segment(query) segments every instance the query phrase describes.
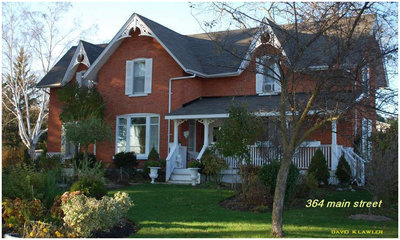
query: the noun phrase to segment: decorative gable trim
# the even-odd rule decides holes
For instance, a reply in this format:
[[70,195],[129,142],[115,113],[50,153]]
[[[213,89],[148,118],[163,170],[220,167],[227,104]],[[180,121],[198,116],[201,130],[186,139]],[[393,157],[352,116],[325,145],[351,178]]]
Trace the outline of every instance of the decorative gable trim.
[[83,64],[85,65],[89,68],[90,67],[90,63],[86,52],[83,46],[82,41],[79,41],[79,43],[65,74],[61,82],[62,87],[72,80],[75,75],[77,69],[79,64]]

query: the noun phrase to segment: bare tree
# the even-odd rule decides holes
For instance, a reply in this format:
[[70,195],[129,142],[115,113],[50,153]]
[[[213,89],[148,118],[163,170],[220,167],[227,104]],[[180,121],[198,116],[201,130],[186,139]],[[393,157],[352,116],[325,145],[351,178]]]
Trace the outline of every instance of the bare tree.
[[[32,11],[29,4],[15,3],[2,3],[3,23],[2,21],[3,69],[2,79],[3,85],[3,99],[6,99],[2,105],[5,111],[11,112],[18,122],[19,135],[24,145],[28,148],[31,159],[34,159],[36,145],[41,135],[48,130],[43,128],[43,124],[46,120],[48,115],[48,109],[49,97],[46,89],[41,90],[35,89],[35,84],[32,84],[32,78],[36,81],[46,74],[65,51],[72,43],[77,41],[79,37],[87,33],[91,28],[84,30],[77,30],[77,24],[70,29],[64,29],[62,22],[62,18],[67,11],[71,8],[71,3],[63,2],[50,3],[45,7],[43,11]],[[33,65],[32,72],[33,76],[16,76],[16,70],[14,65],[18,53],[23,45],[25,47],[24,55],[28,56],[25,62],[24,70],[29,70]]]
[[[397,27],[397,13],[390,9],[398,9],[391,4],[352,2],[294,3],[253,3],[245,4],[216,2],[218,3],[192,4],[194,14],[210,37],[219,46],[220,50],[228,53],[238,60],[246,60],[249,64],[244,70],[263,75],[277,81],[281,89],[279,105],[276,110],[279,114],[277,121],[281,137],[282,151],[281,164],[277,179],[272,214],[272,233],[278,237],[283,237],[283,206],[289,168],[297,147],[317,130],[335,121],[348,118],[352,120],[356,109],[359,115],[373,116],[380,105],[374,104],[379,96],[365,81],[365,68],[373,67],[375,75],[384,79],[386,73],[382,67],[389,58],[397,64]],[[243,29],[260,26],[257,32],[261,36],[259,42],[247,49],[253,53],[250,57],[239,51],[218,34],[211,33],[216,28],[229,28],[233,26]],[[380,92],[388,100],[388,93]],[[202,14],[205,14],[206,21],[201,20]],[[391,110],[379,109],[390,114]],[[274,57],[263,58],[267,55]]]

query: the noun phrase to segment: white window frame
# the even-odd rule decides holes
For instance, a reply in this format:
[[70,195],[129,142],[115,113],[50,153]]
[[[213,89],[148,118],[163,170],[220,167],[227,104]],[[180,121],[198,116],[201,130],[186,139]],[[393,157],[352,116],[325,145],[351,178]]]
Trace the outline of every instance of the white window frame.
[[370,96],[370,72],[368,64],[361,69],[361,85],[363,89],[363,92],[368,96]]
[[[147,96],[151,94],[152,86],[152,58],[134,58],[136,59],[128,60],[127,59],[126,64],[125,85],[125,94],[129,97],[138,97]],[[134,88],[134,67],[135,63],[139,62],[143,62],[144,60],[145,64],[145,73],[144,88],[144,92],[142,93],[135,93],[133,92]]]
[[[273,91],[265,91],[264,89],[265,83],[267,78],[271,78],[269,77],[264,75],[264,68],[267,68],[263,64],[259,64],[261,63],[263,59],[268,60],[277,56],[270,55],[266,55],[256,59],[257,62],[256,67],[257,71],[256,76],[256,90],[257,94],[261,96],[266,95],[276,95],[280,93],[281,93],[281,85],[279,81],[275,78],[268,79],[274,82],[272,84],[274,89]],[[277,73],[280,75],[281,74],[279,68],[279,66],[277,62],[275,62],[273,67],[275,72],[274,75]]]
[[362,153],[367,160],[371,160],[372,152],[372,143],[370,139],[370,138],[372,135],[372,119],[362,118],[361,145]]
[[118,119],[123,118],[125,118],[127,121],[126,125],[127,129],[126,140],[126,150],[131,150],[129,149],[130,143],[130,133],[131,123],[130,118],[146,118],[146,132],[145,149],[145,153],[143,154],[136,154],[137,159],[143,160],[147,160],[148,159],[148,155],[150,152],[150,125],[152,125],[150,122],[150,118],[153,117],[157,117],[158,119],[158,149],[156,149],[159,154],[160,144],[160,116],[159,114],[147,113],[136,113],[134,114],[128,114],[120,115],[116,117],[116,125],[115,146],[115,154],[117,154],[118,153],[117,148],[119,132],[119,123]]

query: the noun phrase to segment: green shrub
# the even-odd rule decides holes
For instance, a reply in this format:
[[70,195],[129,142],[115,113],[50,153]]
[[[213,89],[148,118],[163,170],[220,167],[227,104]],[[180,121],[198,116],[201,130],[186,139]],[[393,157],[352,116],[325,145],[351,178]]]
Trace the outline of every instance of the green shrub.
[[161,167],[161,162],[157,161],[146,161],[146,166],[147,168],[152,167]]
[[335,173],[336,176],[342,185],[343,184],[347,185],[350,183],[351,177],[351,170],[350,166],[343,155],[342,155],[339,160],[336,172]]
[[101,181],[95,179],[89,178],[81,178],[72,185],[70,189],[71,192],[77,191],[81,191],[84,194],[89,197],[94,197],[97,199],[99,199],[107,194],[107,190],[105,184]]
[[73,162],[74,174],[76,175],[75,178],[89,178],[94,179],[98,181],[103,181],[104,183],[104,176],[106,171],[107,165],[103,167],[102,161],[98,161],[91,165],[89,161],[83,160],[80,161],[75,161]]
[[114,161],[115,166],[118,168],[136,168],[137,164],[137,160],[136,155],[134,152],[121,152],[116,154],[115,154],[113,159]]
[[221,170],[225,169],[228,167],[226,161],[223,159],[217,156],[212,150],[207,148],[202,157],[201,162],[204,166],[204,168],[202,172],[203,173],[207,176],[212,178],[217,182],[219,182],[219,178]]
[[43,152],[39,157],[36,162],[37,168],[41,170],[41,169],[46,170],[50,170],[56,168],[61,168],[61,156],[57,155],[49,156],[48,157],[46,152]]
[[[273,196],[275,192],[276,182],[280,166],[280,162],[276,161],[272,161],[270,164],[266,165],[263,166],[258,173],[258,176],[261,182],[262,183],[269,189],[269,193]],[[296,166],[292,163],[291,163],[288,175],[287,181],[287,185],[285,193],[285,202],[289,202],[290,196],[296,186],[299,174],[299,171]]]
[[159,155],[155,148],[153,147],[150,152],[148,156],[148,160],[155,161],[159,161],[160,159]]
[[[76,153],[72,161],[76,164],[78,168],[82,168],[82,165],[85,164],[86,164],[84,161],[84,154],[83,152],[80,152]],[[89,153],[88,154],[88,163],[87,163],[89,167],[92,168],[93,168],[97,160],[96,159],[96,155]]]
[[56,196],[61,193],[61,190],[58,188],[57,183],[60,179],[60,169],[56,168],[51,170],[44,170],[36,171],[34,164],[25,164],[23,163],[4,169],[2,176],[2,185],[3,189],[2,192],[4,197],[8,197],[12,199],[16,198],[27,199],[39,199],[47,206],[51,206]]
[[109,231],[115,224],[119,223],[133,205],[128,194],[124,192],[116,192],[113,197],[104,196],[100,201],[93,198],[89,198],[83,195],[78,195],[73,197],[62,203],[62,209],[65,215],[63,219],[67,226],[77,231],[78,237],[90,237],[94,231]]
[[321,150],[319,148],[315,153],[311,160],[307,174],[311,174],[312,173],[317,179],[319,183],[323,182],[327,185],[328,185],[328,181],[330,176],[329,171],[326,160]]
[[190,161],[188,164],[188,168],[198,168],[202,169],[203,168],[203,164],[199,161]]

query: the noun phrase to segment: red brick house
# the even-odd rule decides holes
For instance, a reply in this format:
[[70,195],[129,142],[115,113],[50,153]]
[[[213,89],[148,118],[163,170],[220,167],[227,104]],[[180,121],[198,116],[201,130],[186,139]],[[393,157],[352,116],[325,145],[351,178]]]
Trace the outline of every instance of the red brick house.
[[[267,31],[272,40],[263,46],[270,54],[277,50],[276,44],[282,44],[285,35],[276,30],[281,27],[270,23],[258,28],[212,33],[222,40],[235,54],[220,51],[209,34],[182,35],[142,16],[133,14],[108,44],[93,44],[83,41],[70,49],[36,86],[43,88],[50,88],[50,100],[48,126],[48,154],[71,155],[71,144],[63,140],[62,125],[59,117],[61,105],[57,98],[57,91],[64,86],[75,81],[79,83],[96,87],[102,95],[106,103],[105,118],[114,130],[114,141],[99,143],[92,150],[101,161],[112,163],[112,156],[121,151],[134,151],[140,160],[145,161],[152,147],[160,153],[160,157],[167,160],[167,181],[177,182],[185,180],[188,174],[185,170],[187,159],[200,159],[206,147],[214,141],[214,133],[228,115],[228,109],[234,97],[237,102],[245,102],[251,112],[267,118],[277,116],[276,107],[279,103],[281,87],[279,83],[248,69],[255,68],[255,64],[246,60],[253,59],[260,46],[262,32]],[[306,169],[314,151],[318,148],[322,149],[327,159],[330,170],[336,170],[338,158],[344,152],[348,160],[359,163],[365,161],[353,151],[353,143],[357,135],[361,135],[363,150],[368,148],[367,137],[371,135],[375,120],[375,113],[371,113],[369,118],[357,117],[357,111],[352,109],[345,121],[334,121],[332,125],[317,131],[300,149],[294,160],[300,169]],[[388,86],[381,62],[380,66],[364,68],[363,81],[368,82],[369,98],[373,104],[375,88]],[[306,76],[303,83],[292,88],[301,96],[313,89]],[[253,161],[258,164],[262,164],[262,158],[255,146],[250,146]],[[307,66],[309,70],[324,71],[325,67],[324,62],[317,62],[311,66]],[[284,50],[282,54],[289,58],[293,49],[288,46],[281,46]],[[366,26],[370,28],[372,36],[373,21],[368,20]],[[238,163],[228,159],[232,168]],[[321,55],[326,54],[322,51],[312,53]]]

